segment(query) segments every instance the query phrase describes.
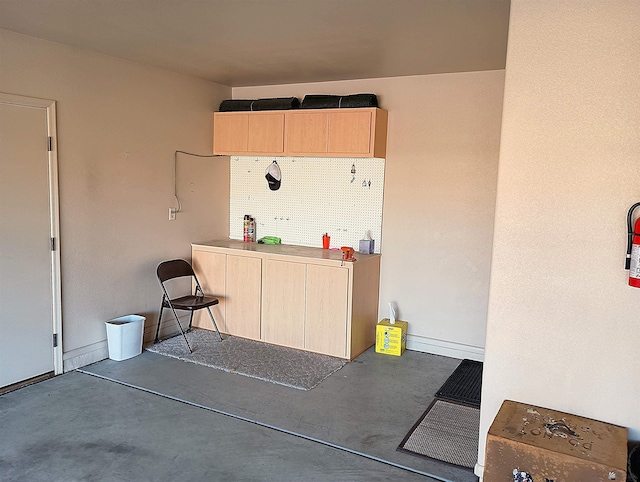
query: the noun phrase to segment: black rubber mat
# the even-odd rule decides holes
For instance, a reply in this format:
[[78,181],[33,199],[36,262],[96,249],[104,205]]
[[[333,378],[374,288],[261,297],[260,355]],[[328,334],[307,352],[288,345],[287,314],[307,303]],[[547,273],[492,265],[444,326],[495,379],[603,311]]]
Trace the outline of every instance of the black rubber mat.
[[482,370],[483,366],[482,362],[465,359],[460,364],[436,393],[434,397],[465,404],[476,407],[480,406],[482,376]]

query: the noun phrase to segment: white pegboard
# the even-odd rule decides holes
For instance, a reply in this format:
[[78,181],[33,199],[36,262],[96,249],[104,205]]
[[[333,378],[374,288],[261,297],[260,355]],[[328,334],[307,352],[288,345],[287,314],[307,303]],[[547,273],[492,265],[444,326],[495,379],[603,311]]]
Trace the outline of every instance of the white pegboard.
[[[230,196],[230,239],[243,239],[243,218],[246,213],[256,220],[256,239],[266,236],[277,236],[286,244],[321,247],[323,234],[328,233],[331,238],[331,247],[352,246],[357,252],[360,241],[368,231],[375,242],[375,252],[380,254],[385,160],[378,158],[340,158],[256,157],[234,156],[230,158],[231,183]],[[271,192],[265,178],[265,170],[274,159],[278,162],[282,175],[281,188]],[[355,166],[355,175],[351,172]]]

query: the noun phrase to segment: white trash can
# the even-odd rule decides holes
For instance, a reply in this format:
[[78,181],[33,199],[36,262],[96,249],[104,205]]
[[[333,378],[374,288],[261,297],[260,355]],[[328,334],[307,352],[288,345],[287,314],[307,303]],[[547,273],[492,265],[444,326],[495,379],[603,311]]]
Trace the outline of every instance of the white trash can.
[[109,357],[111,360],[120,361],[134,357],[142,353],[142,348],[145,317],[137,315],[128,315],[117,318],[105,322],[106,326]]

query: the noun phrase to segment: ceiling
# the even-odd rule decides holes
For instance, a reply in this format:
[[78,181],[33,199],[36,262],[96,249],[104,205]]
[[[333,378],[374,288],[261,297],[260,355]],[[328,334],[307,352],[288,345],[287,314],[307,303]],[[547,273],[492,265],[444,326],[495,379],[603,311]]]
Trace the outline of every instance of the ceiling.
[[505,65],[510,0],[0,0],[0,28],[63,44],[180,72],[232,87],[328,81],[503,69]]

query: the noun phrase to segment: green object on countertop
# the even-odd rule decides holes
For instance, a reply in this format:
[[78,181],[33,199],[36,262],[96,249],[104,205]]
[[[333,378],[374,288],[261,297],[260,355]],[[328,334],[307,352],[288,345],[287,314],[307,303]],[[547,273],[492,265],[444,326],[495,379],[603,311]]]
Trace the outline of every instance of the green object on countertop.
[[260,238],[258,241],[259,244],[281,244],[281,238],[273,236],[267,236]]

